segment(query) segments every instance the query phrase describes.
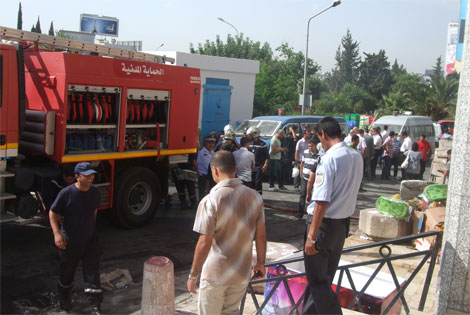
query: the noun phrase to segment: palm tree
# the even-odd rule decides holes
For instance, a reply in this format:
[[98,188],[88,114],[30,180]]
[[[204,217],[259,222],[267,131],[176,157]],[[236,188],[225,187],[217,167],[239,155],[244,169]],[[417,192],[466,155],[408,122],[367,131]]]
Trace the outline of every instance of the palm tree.
[[382,95],[381,106],[388,112],[408,110],[409,110],[412,103],[409,97],[409,93],[403,92],[398,91],[396,92],[390,92],[386,95]]
[[455,115],[455,111],[457,98],[458,88],[458,80],[451,78],[447,79],[442,77],[434,77],[429,81],[429,93],[429,100],[431,107],[431,111],[430,115],[432,120],[436,121],[445,118],[450,115]]

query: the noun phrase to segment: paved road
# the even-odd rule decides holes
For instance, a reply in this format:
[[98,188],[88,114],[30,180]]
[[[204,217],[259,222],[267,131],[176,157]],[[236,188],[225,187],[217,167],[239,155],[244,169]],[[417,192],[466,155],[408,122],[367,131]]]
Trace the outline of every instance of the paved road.
[[[118,268],[129,270],[135,282],[139,283],[142,279],[143,264],[147,258],[154,256],[166,256],[173,261],[176,272],[187,269],[191,265],[193,252],[198,235],[192,231],[195,209],[180,210],[179,202],[175,199],[169,208],[160,208],[155,217],[147,226],[133,230],[125,230],[117,228],[107,221],[103,212],[98,217],[97,226],[102,249],[102,272],[110,272]],[[48,300],[41,295],[55,290],[57,279],[57,259],[51,231],[47,224],[38,224],[33,226],[21,227],[10,225],[2,225],[1,232],[1,314],[16,312],[12,301],[25,298],[40,309],[45,308]],[[266,208],[268,241],[291,242],[302,238],[306,222],[294,218],[295,213]],[[359,215],[360,210],[374,206],[376,198],[380,195],[392,195],[398,192],[400,183],[396,180],[386,181],[378,180],[374,182],[365,182],[366,193],[359,193],[357,209],[355,215]],[[265,191],[263,195],[266,204],[284,208],[298,209],[298,192],[288,185],[289,191],[273,192]],[[126,311],[122,310],[123,314],[140,309],[140,299],[136,298],[126,302]],[[81,271],[76,276],[76,288],[82,288]],[[357,222],[352,222],[351,232],[357,230]],[[175,192],[172,186],[170,193]]]

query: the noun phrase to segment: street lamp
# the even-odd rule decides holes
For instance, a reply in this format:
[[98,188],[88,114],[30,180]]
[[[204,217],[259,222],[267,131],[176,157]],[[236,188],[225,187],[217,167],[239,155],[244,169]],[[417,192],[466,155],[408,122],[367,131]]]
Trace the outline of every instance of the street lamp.
[[156,51],[162,47],[163,45],[164,47],[164,43],[162,43],[154,50]]
[[305,111],[305,105],[307,101],[306,89],[307,85],[307,74],[308,54],[309,33],[309,25],[311,20],[317,16],[321,14],[331,8],[334,7],[338,6],[342,2],[339,0],[337,0],[333,2],[329,6],[318,13],[309,18],[307,25],[307,31],[306,50],[305,55],[304,70],[303,91],[303,98],[302,111],[302,115],[304,115]]
[[233,27],[237,34],[237,38],[239,35],[239,33],[236,27],[230,23],[226,21],[221,17],[217,17],[217,19],[224,23],[225,23],[231,26],[232,27]]

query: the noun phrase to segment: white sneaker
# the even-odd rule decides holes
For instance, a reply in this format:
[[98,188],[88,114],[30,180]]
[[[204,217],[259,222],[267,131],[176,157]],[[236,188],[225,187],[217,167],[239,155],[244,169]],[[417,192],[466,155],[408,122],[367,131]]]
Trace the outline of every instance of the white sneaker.
[[269,189],[268,190],[272,192],[275,192],[279,190],[274,187],[269,187]]

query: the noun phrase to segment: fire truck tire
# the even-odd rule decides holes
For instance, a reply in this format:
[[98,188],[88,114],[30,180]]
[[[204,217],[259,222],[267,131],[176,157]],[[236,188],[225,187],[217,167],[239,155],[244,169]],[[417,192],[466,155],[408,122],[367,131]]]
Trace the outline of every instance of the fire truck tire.
[[123,171],[116,180],[116,190],[114,196],[114,218],[117,224],[125,228],[134,228],[143,225],[153,218],[160,203],[161,197],[161,189],[159,181],[156,175],[151,170],[141,167],[132,167],[134,168]]

